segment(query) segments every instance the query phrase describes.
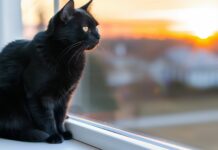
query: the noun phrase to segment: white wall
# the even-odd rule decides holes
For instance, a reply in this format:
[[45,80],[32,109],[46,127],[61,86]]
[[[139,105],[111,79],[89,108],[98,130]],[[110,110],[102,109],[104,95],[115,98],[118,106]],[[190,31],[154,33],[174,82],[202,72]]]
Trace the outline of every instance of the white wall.
[[0,0],[0,50],[9,42],[14,40],[22,38],[22,27],[21,8],[21,0]]

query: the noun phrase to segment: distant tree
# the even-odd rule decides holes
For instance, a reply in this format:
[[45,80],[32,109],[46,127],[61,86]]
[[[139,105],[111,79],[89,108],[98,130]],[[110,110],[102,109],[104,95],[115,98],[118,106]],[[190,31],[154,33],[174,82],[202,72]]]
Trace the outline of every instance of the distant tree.
[[88,79],[85,86],[89,86],[88,92],[89,94],[89,101],[90,99],[89,106],[90,108],[88,109],[92,112],[110,112],[114,111],[117,107],[117,102],[116,104],[115,98],[113,94],[111,89],[109,87],[106,82],[106,71],[104,68],[104,67],[100,61],[97,57],[93,55],[89,55],[88,64],[87,69],[85,75],[85,80]]

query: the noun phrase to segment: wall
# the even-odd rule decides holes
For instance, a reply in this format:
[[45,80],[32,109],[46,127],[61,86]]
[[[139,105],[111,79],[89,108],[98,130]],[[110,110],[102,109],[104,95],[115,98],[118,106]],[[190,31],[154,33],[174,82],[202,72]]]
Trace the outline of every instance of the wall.
[[21,8],[21,0],[0,0],[0,50],[9,42],[14,40],[22,38],[22,27]]

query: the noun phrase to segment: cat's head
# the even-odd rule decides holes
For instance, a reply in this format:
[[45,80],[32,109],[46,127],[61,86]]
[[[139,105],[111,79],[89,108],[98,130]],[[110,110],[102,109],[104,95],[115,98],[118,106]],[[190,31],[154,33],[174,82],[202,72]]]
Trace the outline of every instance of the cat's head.
[[58,40],[66,44],[73,45],[71,44],[81,43],[84,47],[84,49],[88,50],[92,49],[99,43],[100,37],[97,26],[98,26],[98,22],[96,20],[90,13],[88,10],[92,1],[92,0],[80,8],[76,9],[75,9],[73,0],[70,0],[54,17],[50,20],[47,32],[50,36],[56,40]]

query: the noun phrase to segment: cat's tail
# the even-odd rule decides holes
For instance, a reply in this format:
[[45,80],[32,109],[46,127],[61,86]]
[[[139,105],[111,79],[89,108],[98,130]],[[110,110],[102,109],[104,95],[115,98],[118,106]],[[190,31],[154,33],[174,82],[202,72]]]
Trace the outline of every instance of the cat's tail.
[[49,135],[48,133],[47,135],[47,133],[37,129],[27,129],[25,130],[19,130],[15,131],[17,130],[11,131],[0,131],[0,137],[3,138],[14,140],[30,142],[44,142],[48,139]]

